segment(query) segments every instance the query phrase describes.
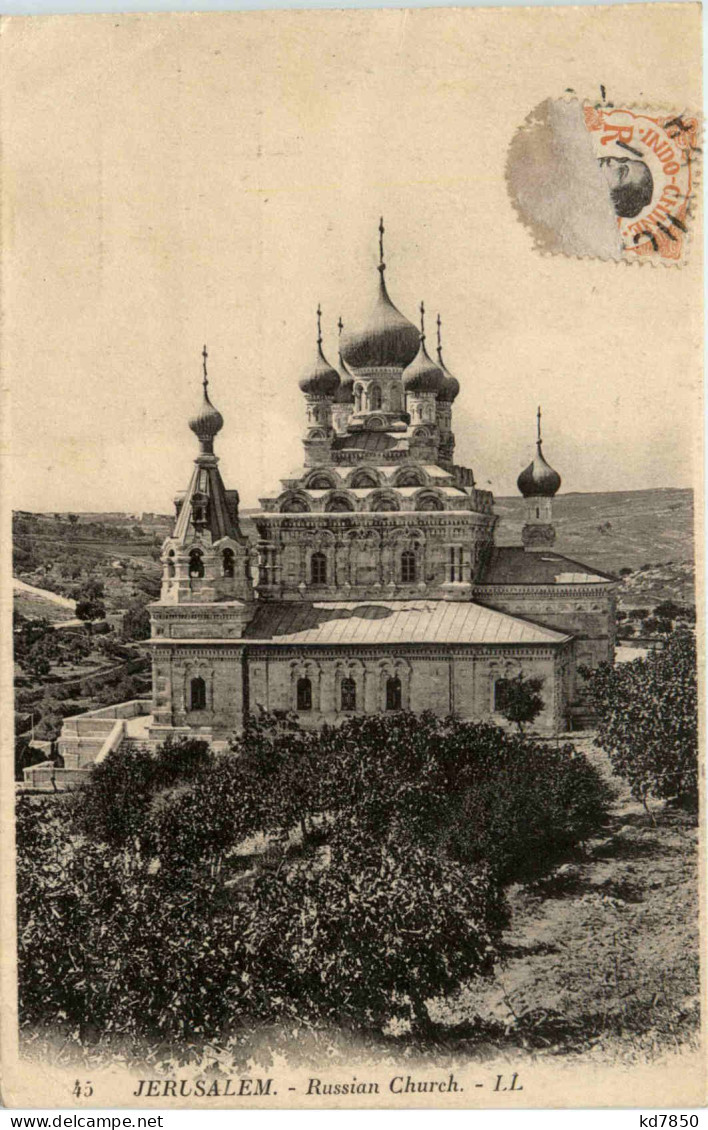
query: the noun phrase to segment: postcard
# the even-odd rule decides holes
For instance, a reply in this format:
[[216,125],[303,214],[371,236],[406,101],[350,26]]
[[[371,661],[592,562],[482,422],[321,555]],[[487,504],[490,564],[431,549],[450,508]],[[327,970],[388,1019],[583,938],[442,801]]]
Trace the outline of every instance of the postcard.
[[702,349],[700,6],[662,3],[604,7],[384,9],[4,18],[1,27],[3,483],[3,648],[2,1068],[7,1106],[62,1109],[696,1107],[706,1102],[703,718]]

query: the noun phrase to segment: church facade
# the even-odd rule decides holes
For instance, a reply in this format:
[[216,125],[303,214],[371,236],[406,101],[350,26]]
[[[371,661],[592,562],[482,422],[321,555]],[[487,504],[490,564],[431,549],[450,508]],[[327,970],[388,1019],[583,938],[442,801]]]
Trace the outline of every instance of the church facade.
[[200,444],[187,491],[177,497],[175,526],[162,551],[163,578],[160,600],[151,606],[153,663],[152,739],[189,731],[219,742],[242,728],[248,716],[271,711],[294,712],[305,727],[337,722],[351,714],[407,710],[476,719],[497,719],[506,682],[518,675],[541,677],[544,707],[536,726],[553,733],[583,721],[588,712],[578,668],[613,660],[615,633],[615,579],[553,552],[552,504],[561,479],[544,458],[539,423],[534,458],[517,482],[527,504],[521,546],[497,547],[492,493],[477,489],[472,471],[454,462],[453,406],[461,386],[443,362],[440,317],[437,321],[437,349],[428,350],[423,304],[417,327],[394,306],[386,285],[381,224],[377,294],[365,326],[345,334],[340,318],[338,364],[330,364],[323,351],[320,310],[312,362],[300,379],[305,415],[302,465],[262,500],[255,522],[259,541],[253,546],[240,529],[237,491],[225,489],[213,443],[225,422],[209,398],[205,351],[202,402],[190,425]]

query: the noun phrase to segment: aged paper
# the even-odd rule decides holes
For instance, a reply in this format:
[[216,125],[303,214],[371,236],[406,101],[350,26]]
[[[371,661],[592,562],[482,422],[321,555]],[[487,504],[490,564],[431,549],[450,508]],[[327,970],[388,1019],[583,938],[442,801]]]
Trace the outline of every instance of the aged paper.
[[[1,26],[2,287],[4,428],[2,1030],[3,1101],[11,1107],[687,1107],[705,1104],[704,875],[684,778],[644,787],[612,773],[585,680],[604,663],[646,657],[637,685],[662,677],[661,658],[691,651],[696,606],[702,640],[702,539],[693,594],[693,513],[702,514],[700,6],[681,3],[582,8],[385,10],[5,18]],[[468,769],[485,741],[509,768]],[[680,703],[695,695],[695,675],[683,665]],[[11,686],[13,569],[16,699]],[[13,736],[23,759],[12,782]]]

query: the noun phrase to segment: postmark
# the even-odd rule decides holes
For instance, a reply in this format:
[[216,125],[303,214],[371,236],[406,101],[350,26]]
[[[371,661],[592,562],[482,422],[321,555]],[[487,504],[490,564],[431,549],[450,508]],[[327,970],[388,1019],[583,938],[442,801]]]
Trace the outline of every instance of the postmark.
[[698,116],[687,111],[617,106],[603,99],[602,103],[592,104],[573,96],[547,100],[532,111],[511,140],[507,163],[507,185],[513,208],[533,236],[536,249],[547,253],[677,267],[687,261],[700,156],[700,124]]
[[583,110],[585,123],[588,130],[616,212],[623,254],[629,258],[642,259],[656,258],[670,262],[678,262],[685,256],[699,142],[699,125],[697,117],[681,113],[652,113],[625,108],[585,106]]

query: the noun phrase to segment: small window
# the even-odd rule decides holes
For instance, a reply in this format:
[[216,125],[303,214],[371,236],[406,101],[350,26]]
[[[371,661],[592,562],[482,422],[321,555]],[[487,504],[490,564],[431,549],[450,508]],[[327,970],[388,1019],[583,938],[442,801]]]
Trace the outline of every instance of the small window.
[[536,507],[536,518],[539,519],[540,517],[540,508],[538,507]]
[[167,561],[167,576],[170,578],[174,578],[175,574],[174,551],[170,551]]
[[413,583],[416,579],[416,560],[415,553],[410,550],[405,550],[401,556],[401,579],[403,583]]
[[359,472],[351,479],[351,486],[354,488],[372,488],[378,486],[377,481],[373,476],[366,472]]
[[199,549],[194,549],[190,552],[189,559],[189,578],[200,578],[204,577],[204,565],[201,552]]
[[494,685],[494,711],[497,713],[503,712],[507,707],[509,703],[510,689],[509,681],[505,679],[497,679]]
[[399,677],[389,677],[386,683],[386,711],[396,711],[401,709],[401,703],[402,699],[401,690],[401,682]]
[[449,546],[449,564],[448,564],[449,578],[450,582],[461,582],[463,579],[463,572],[462,557],[463,551],[461,546]]
[[204,679],[199,676],[191,680],[190,687],[190,709],[194,711],[206,710],[206,685]]
[[379,411],[382,407],[382,395],[381,388],[377,385],[372,385],[370,393],[370,407],[372,411]]
[[309,678],[303,677],[298,680],[297,685],[297,711],[312,711],[312,684]]
[[233,578],[235,574],[235,559],[233,551],[229,548],[226,548],[223,552],[222,558],[223,570],[223,576],[227,578]]
[[341,687],[341,711],[351,712],[356,710],[356,686],[355,682],[352,678],[348,677],[342,680]]
[[311,583],[314,585],[323,585],[327,583],[327,559],[324,553],[320,551],[313,553],[311,560]]

